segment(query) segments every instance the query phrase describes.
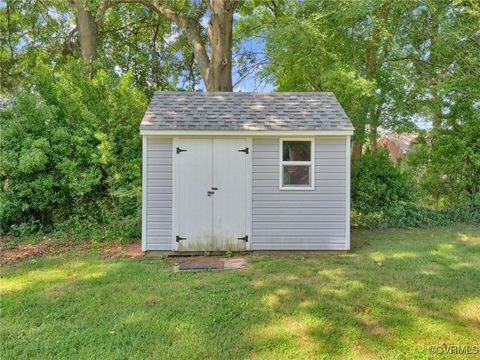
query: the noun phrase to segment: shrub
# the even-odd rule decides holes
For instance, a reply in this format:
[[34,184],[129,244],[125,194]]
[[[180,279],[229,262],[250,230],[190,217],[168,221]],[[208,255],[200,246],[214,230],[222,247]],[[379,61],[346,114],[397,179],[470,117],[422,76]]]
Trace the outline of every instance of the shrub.
[[383,149],[379,149],[375,155],[365,154],[359,162],[352,167],[352,208],[358,211],[365,213],[373,212],[383,210],[394,207],[400,202],[405,202],[415,200],[415,193],[413,185],[408,174],[399,167],[395,166],[391,160],[388,153]]
[[433,130],[429,136],[429,141],[420,138],[413,154],[408,157],[408,165],[419,175],[417,181],[423,191],[437,201],[437,203],[451,207],[457,204],[467,203],[476,204],[480,199],[480,111],[478,108],[472,117],[460,124],[455,123],[445,128]]
[[367,213],[363,213],[353,210],[352,213],[351,222],[355,227],[368,228],[383,228],[394,227],[405,228],[419,227],[442,226],[448,225],[454,223],[463,223],[480,224],[480,206],[472,205],[468,205],[458,206],[437,211],[412,204],[400,202],[393,206],[386,209]]
[[[129,229],[135,224],[139,228],[139,219],[141,175],[141,141],[138,131],[138,126],[147,102],[146,97],[132,85],[132,78],[128,74],[121,78],[98,68],[94,74],[79,61],[73,60],[61,67],[55,68],[40,64],[31,81],[34,89],[31,93],[21,92],[15,96],[11,110],[1,112],[1,121],[2,134],[0,148],[0,179],[4,185],[0,191],[0,231],[22,235],[28,232],[52,231],[74,221],[84,221],[88,224],[107,224],[125,219]],[[128,230],[129,235],[138,234],[138,231]]]

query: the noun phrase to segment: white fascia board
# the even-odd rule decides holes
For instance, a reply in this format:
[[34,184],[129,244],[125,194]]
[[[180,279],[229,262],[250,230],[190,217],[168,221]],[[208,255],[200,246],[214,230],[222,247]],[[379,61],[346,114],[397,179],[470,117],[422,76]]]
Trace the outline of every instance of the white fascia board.
[[155,136],[209,136],[236,137],[240,136],[257,137],[295,136],[299,137],[326,136],[349,136],[353,135],[353,130],[273,130],[166,130],[142,129],[140,131],[140,135]]

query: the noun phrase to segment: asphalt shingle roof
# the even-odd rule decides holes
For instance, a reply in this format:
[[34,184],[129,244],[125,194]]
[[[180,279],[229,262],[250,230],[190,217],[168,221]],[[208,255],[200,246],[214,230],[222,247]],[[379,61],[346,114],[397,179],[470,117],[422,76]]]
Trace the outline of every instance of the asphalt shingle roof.
[[333,93],[321,92],[288,93],[284,92],[268,93],[222,92],[211,93],[201,92],[156,92],[153,97],[140,125],[140,129],[165,130],[266,130],[353,130],[353,126]]

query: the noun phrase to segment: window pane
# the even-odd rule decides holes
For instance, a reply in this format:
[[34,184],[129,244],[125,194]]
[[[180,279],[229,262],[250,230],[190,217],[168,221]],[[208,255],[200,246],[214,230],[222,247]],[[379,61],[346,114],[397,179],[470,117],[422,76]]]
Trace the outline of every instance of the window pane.
[[283,161],[311,161],[311,141],[283,141]]
[[286,186],[310,186],[310,166],[292,166],[286,165],[288,166],[283,166],[283,185]]

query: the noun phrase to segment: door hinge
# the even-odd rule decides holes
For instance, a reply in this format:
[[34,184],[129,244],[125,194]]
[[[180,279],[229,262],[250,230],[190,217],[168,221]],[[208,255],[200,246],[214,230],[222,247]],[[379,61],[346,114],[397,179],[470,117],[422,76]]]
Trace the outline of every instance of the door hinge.
[[182,240],[186,240],[186,238],[184,237],[180,237],[178,234],[176,237],[176,242],[178,242]]
[[176,149],[176,153],[179,154],[181,152],[186,152],[187,150],[179,148],[178,146]]
[[237,151],[242,152],[243,152],[247,154],[249,154],[249,148],[247,147],[245,148]]
[[236,239],[241,240],[242,240],[246,242],[248,242],[248,235],[246,235],[246,236],[238,238]]

